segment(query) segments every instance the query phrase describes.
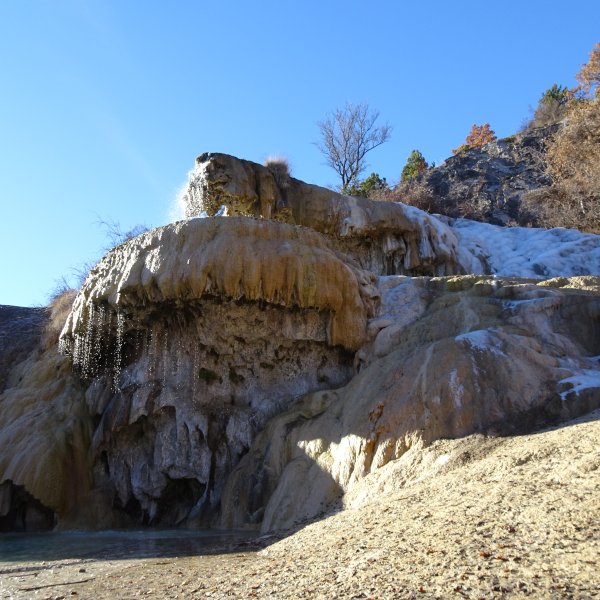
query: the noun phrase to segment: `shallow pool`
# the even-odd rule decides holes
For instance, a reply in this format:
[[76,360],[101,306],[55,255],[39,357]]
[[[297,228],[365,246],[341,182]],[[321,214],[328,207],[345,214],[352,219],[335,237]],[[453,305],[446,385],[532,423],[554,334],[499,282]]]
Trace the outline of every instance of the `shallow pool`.
[[143,530],[129,530],[90,532],[5,533],[0,534],[0,563],[6,563],[60,560],[72,558],[87,558],[116,559],[187,556],[227,551],[252,538],[254,534],[244,531],[198,530],[164,530],[147,529]]

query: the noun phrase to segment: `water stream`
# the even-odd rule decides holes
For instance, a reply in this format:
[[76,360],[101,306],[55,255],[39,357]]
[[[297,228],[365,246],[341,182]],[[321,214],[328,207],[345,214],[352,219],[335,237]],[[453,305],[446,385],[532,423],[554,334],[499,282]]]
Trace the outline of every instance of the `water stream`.
[[89,532],[6,533],[0,534],[0,565],[4,564],[89,558],[118,560],[132,558],[171,557],[199,555],[205,554],[223,546],[232,546],[250,539],[257,534],[249,531],[226,530],[194,530],[147,529],[143,530],[116,530]]

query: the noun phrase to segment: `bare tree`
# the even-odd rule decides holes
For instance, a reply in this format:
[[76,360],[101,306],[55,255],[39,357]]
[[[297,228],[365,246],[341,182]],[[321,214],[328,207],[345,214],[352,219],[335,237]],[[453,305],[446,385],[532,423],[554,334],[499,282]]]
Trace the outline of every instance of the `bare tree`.
[[323,121],[318,123],[321,135],[321,140],[317,145],[327,160],[327,164],[335,170],[341,178],[341,186],[343,192],[351,185],[357,182],[358,177],[366,167],[365,154],[389,140],[391,133],[391,126],[387,124],[376,127],[375,123],[379,115],[379,111],[371,110],[367,103],[347,103],[343,109],[337,109]]

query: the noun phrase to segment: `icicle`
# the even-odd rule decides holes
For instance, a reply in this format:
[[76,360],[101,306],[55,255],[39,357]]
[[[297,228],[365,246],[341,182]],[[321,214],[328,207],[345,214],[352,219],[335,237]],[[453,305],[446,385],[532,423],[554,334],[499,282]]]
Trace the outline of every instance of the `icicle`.
[[146,350],[148,355],[148,378],[151,379],[155,378],[157,369],[157,352],[156,352],[158,340],[160,334],[156,326],[152,325],[148,333]]
[[137,360],[141,356],[142,344],[142,335],[141,324],[136,320],[135,327],[134,350],[134,359]]
[[107,333],[104,329],[104,324],[106,316],[106,309],[102,304],[97,311],[97,316],[95,320],[95,330],[92,354],[92,366],[93,376],[99,372],[102,355],[102,343],[104,338]]
[[198,378],[198,374],[200,366],[200,361],[197,343],[193,343],[193,352],[192,363],[191,376],[192,380],[191,384],[192,392],[192,403],[196,403],[197,393]]
[[162,342],[162,387],[165,388],[167,384],[168,374],[169,359],[168,344],[168,331],[166,327],[163,331]]
[[84,378],[89,378],[92,373],[91,365],[94,330],[94,325],[95,307],[92,303],[89,308],[85,325],[85,330],[81,352],[81,373]]
[[81,348],[80,336],[79,334],[75,334],[73,342],[73,364],[76,369],[79,369],[81,365],[81,353],[80,346]]
[[115,346],[113,368],[113,390],[118,391],[118,385],[121,372],[121,368],[122,358],[121,353],[123,341],[124,323],[125,319],[124,314],[117,310],[116,346]]

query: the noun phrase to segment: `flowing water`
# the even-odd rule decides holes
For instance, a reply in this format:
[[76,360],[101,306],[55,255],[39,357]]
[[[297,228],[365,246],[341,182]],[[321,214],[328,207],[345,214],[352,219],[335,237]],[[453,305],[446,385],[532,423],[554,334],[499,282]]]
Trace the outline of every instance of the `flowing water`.
[[224,530],[158,530],[146,529],[91,532],[6,533],[0,534],[0,564],[4,564],[89,558],[114,560],[136,558],[167,557],[177,557],[198,555],[212,553],[216,550],[223,550],[223,546],[234,546],[249,540],[257,534],[251,532]]

